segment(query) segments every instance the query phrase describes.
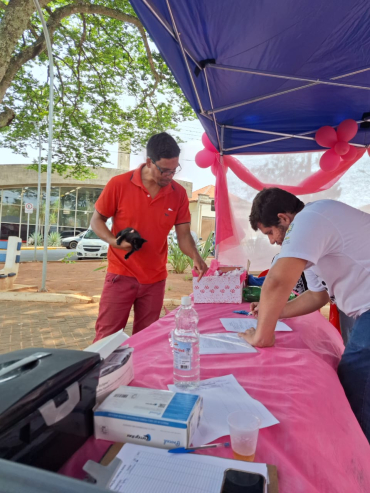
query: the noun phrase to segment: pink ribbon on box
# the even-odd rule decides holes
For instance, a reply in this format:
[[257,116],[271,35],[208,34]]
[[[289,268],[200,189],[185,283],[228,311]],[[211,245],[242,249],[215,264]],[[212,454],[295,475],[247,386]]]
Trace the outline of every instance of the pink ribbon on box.
[[240,283],[244,282],[246,278],[247,274],[247,273],[245,270],[240,276]]
[[[220,265],[220,264],[217,259],[213,259],[211,262],[210,266],[207,271],[204,275],[203,277],[215,275],[215,273],[218,269]],[[193,277],[198,277],[198,272],[193,269],[192,270]]]
[[[208,270],[204,276],[202,277],[214,276],[216,272],[219,268],[221,266],[220,262],[216,259],[213,259]],[[248,273],[245,270],[240,276],[240,283],[244,282]],[[192,271],[193,277],[198,277],[198,272],[193,269]]]

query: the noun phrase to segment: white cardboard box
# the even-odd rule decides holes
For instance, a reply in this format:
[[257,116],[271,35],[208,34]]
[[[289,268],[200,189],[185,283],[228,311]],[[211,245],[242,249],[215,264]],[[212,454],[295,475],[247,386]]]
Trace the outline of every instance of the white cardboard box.
[[189,446],[194,433],[198,427],[203,407],[202,397],[191,394],[178,393],[162,390],[122,386],[108,396],[94,411],[94,418],[95,438],[118,442],[126,442],[147,445],[166,449]]
[[100,374],[99,381],[96,393],[96,402],[100,403],[112,392],[122,385],[129,385],[134,377],[133,354],[134,349],[127,346],[123,346],[118,348],[106,358],[104,363],[100,370]]
[[[244,269],[239,274],[233,275],[229,272],[225,272],[220,275],[215,275],[205,276],[198,282],[197,277],[193,277],[193,287],[194,303],[242,303],[242,292],[246,275],[246,270]],[[219,272],[220,274],[222,267],[220,267]],[[238,268],[236,265],[234,269]],[[231,270],[234,267],[230,267]]]

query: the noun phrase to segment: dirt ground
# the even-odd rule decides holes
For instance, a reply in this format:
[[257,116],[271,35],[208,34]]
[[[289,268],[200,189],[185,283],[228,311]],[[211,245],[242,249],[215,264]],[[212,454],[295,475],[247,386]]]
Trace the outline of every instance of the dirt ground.
[[[83,262],[79,262],[67,264],[60,262],[49,262],[47,268],[47,290],[51,292],[80,294],[86,296],[100,295],[102,291],[105,275],[105,269],[97,271],[95,269],[104,265],[101,261],[96,260],[84,260]],[[177,274],[172,271],[168,264],[168,274],[165,298],[178,299],[192,292],[192,279],[190,267],[184,274]],[[32,285],[41,286],[42,270],[42,262],[28,262],[20,264],[19,273],[17,279],[17,284]]]
[[[47,273],[47,291],[69,294],[79,294],[91,297],[97,295],[101,295],[105,276],[105,269],[96,271],[96,269],[105,264],[98,260],[86,260],[83,262],[78,262],[67,264],[60,262],[49,262]],[[166,286],[165,299],[171,299],[180,300],[182,296],[190,295],[193,292],[191,270],[189,267],[183,274],[177,274],[173,272],[172,268],[169,264],[167,265],[168,275]],[[42,262],[27,262],[20,265],[17,281],[18,284],[41,286],[42,266]],[[329,304],[320,309],[325,318],[329,319]]]

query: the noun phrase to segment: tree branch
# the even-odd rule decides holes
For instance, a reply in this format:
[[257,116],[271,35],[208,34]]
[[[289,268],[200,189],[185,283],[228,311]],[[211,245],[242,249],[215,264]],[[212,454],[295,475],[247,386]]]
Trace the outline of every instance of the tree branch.
[[[0,25],[0,81],[2,80],[11,62],[13,53],[22,34],[27,28],[30,19],[32,15],[36,10],[33,0],[11,0],[5,7],[3,16]],[[40,5],[43,6],[50,0],[40,0]],[[1,2],[1,9],[4,4],[5,3]]]
[[12,121],[15,117],[15,113],[11,108],[5,107],[3,111],[0,114],[0,128],[4,127],[9,126]]
[[[51,38],[63,19],[72,15],[79,14],[94,14],[116,19],[122,22],[128,23],[137,27],[143,40],[152,74],[157,82],[161,81],[161,77],[156,70],[152,55],[144,29],[138,18],[120,11],[99,5],[94,5],[78,3],[62,7],[54,11],[50,16],[47,23]],[[19,54],[13,57],[3,78],[0,83],[0,102],[2,101],[6,91],[10,86],[13,79],[22,65],[41,54],[46,48],[44,33],[35,42],[35,43],[24,50]]]

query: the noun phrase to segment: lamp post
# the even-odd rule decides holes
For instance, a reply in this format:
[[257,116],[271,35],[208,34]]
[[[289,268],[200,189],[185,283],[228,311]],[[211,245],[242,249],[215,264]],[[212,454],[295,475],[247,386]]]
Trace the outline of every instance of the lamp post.
[[38,238],[39,224],[39,220],[41,201],[41,136],[38,124],[34,123],[36,130],[38,134],[39,146],[38,169],[38,179],[37,198],[36,221],[34,245],[34,259],[36,262],[37,256],[37,248]]
[[42,280],[41,291],[46,292],[47,257],[48,235],[49,228],[50,210],[51,180],[52,156],[53,126],[53,114],[54,92],[54,68],[52,52],[52,47],[50,38],[46,23],[38,0],[34,0],[35,5],[42,24],[44,34],[46,43],[49,62],[49,113],[48,117],[49,123],[48,148],[47,178],[46,185],[45,223],[44,224],[44,244],[43,257]]

